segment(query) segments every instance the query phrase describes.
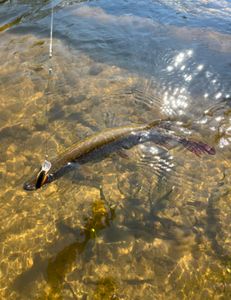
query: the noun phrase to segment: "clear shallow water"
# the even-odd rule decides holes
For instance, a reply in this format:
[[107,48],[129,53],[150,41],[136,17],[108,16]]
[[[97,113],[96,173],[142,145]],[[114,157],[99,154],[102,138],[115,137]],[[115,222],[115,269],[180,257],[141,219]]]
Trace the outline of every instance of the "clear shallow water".
[[[56,1],[54,20],[54,52],[52,60],[48,60],[49,40],[50,2],[33,1],[7,1],[0,5],[1,36],[0,49],[0,123],[1,157],[0,166],[1,254],[0,291],[2,299],[212,299],[230,298],[230,257],[231,253],[230,220],[230,155],[231,124],[230,97],[230,50],[230,1],[118,1],[114,2],[102,1],[83,2],[71,1]],[[159,151],[152,143],[130,150],[129,159],[116,154],[100,162],[90,164],[65,176],[58,181],[37,192],[27,193],[22,190],[22,185],[29,175],[43,160],[46,152],[51,159],[74,142],[105,128],[150,121],[174,115],[180,123],[174,123],[171,128],[175,133],[202,140],[216,147],[217,155],[199,158],[178,148],[167,152]],[[49,79],[48,70],[52,63],[53,76]]]

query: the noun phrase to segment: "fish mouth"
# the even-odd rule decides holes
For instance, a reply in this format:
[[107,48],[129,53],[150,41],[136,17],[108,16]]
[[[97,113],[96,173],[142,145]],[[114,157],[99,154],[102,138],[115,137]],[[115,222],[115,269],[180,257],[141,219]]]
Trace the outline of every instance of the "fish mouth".
[[27,182],[23,184],[23,189],[27,191],[31,191],[36,190],[36,189],[35,185]]

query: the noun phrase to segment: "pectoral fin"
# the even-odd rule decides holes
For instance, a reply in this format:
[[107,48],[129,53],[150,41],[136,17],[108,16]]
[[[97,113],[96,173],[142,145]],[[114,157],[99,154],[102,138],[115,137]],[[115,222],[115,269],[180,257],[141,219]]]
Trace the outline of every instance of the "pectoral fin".
[[132,158],[131,157],[131,153],[127,150],[125,149],[121,149],[117,151],[117,152],[121,158],[128,159]]

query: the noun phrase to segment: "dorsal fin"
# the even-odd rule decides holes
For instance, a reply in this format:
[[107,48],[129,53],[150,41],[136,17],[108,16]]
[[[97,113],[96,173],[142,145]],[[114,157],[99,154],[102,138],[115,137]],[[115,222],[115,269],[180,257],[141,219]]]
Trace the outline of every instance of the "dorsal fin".
[[147,130],[158,126],[161,127],[162,123],[166,125],[166,122],[169,122],[174,121],[174,118],[167,117],[169,118],[161,119],[157,119],[152,122],[148,124],[147,125],[145,128],[146,130],[147,128]]

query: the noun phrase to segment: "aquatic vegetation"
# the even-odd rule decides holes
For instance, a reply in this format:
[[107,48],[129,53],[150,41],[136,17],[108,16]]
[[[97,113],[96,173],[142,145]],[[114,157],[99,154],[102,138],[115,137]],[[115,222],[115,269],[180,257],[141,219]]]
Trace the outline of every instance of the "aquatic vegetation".
[[2,32],[20,23],[20,22],[23,17],[24,16],[20,16],[13,20],[8,23],[1,26],[0,27],[0,32]]
[[116,281],[112,278],[108,277],[109,278],[103,278],[99,280],[96,282],[96,286],[92,299],[97,300],[110,300],[108,299],[115,300],[119,299],[121,298],[116,295],[117,287]]
[[[86,247],[91,239],[96,239],[101,230],[109,226],[115,217],[115,209],[106,207],[104,201],[100,200],[95,200],[92,204],[92,209],[91,216],[85,218],[85,221],[77,239],[75,242],[66,247],[53,258],[49,259],[46,273],[46,279],[48,284],[50,288],[47,298],[54,297],[54,299],[62,299],[62,295],[61,297],[63,287],[66,283],[65,277],[68,272],[72,268],[74,264],[78,264],[79,258],[84,251]],[[72,232],[78,229],[70,229]]]

